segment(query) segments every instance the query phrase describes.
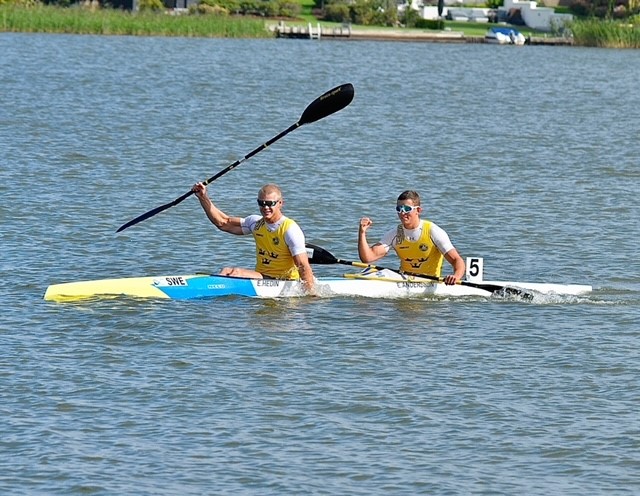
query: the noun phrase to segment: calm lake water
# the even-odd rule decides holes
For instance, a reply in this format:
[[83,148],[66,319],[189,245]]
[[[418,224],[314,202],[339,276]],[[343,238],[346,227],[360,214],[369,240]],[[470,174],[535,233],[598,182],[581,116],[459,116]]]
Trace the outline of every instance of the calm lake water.
[[[0,316],[0,493],[5,494],[267,494],[368,495],[373,494],[604,495],[640,493],[640,212],[638,51],[418,43],[267,40],[258,41],[0,34],[0,269],[3,310]],[[595,290],[589,297],[547,298],[532,303],[503,300],[381,300],[326,298],[279,301],[232,298],[197,302],[112,300],[62,305],[41,300],[48,284],[85,279],[217,270],[228,264],[251,266],[254,247],[250,238],[225,235],[211,227],[194,198],[116,236],[115,229],[143,212],[174,199],[296,122],[307,105],[326,90],[349,81],[356,87],[354,103],[337,114],[299,129],[211,184],[210,193],[224,211],[236,215],[254,214],[257,189],[268,181],[283,186],[287,213],[302,224],[308,239],[346,260],[356,260],[357,219],[370,215],[372,242],[395,223],[395,197],[407,187],[421,191],[426,216],[444,227],[463,256],[483,256],[486,279],[591,284]],[[348,273],[346,266],[316,266],[316,276]]]

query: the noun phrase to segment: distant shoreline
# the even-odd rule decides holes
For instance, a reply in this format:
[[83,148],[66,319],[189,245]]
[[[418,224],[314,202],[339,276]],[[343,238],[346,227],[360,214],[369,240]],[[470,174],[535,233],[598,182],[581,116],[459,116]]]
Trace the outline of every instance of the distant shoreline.
[[[266,18],[206,15],[173,15],[147,11],[134,14],[112,9],[65,8],[43,5],[28,7],[9,4],[0,4],[0,32],[89,34],[98,35],[118,35],[255,39],[280,38],[392,41],[463,43],[488,43],[483,34],[493,25],[476,26],[468,31],[458,24],[450,27],[457,30],[442,30],[372,27],[333,24],[320,26],[320,23],[300,22],[290,23]],[[555,37],[525,29],[521,30],[523,37],[521,44],[538,45],[553,45],[610,48],[640,48],[640,27],[613,21],[590,20],[572,22],[570,27],[571,37]],[[297,34],[276,32],[276,28],[283,30],[298,30]],[[323,36],[316,35],[319,28]],[[317,31],[310,35],[309,31]]]
[[[374,29],[368,28],[364,29],[351,26],[347,28],[323,28],[320,39],[352,41],[362,40],[367,41],[395,41],[418,42],[453,43],[486,43],[484,36],[471,36],[459,31],[433,31],[413,29],[394,29],[390,28]],[[572,46],[572,39],[556,37],[528,37],[526,43],[531,45]],[[279,24],[267,24],[267,29],[280,38],[312,39],[307,28],[300,27],[295,32],[278,32]]]

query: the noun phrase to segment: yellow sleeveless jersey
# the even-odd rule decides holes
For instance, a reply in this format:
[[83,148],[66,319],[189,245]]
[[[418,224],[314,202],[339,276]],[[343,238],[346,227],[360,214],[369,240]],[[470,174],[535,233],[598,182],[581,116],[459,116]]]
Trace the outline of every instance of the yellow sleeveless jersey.
[[294,280],[298,280],[300,276],[288,247],[285,242],[284,236],[286,231],[294,222],[292,219],[286,218],[273,233],[267,229],[266,222],[262,219],[257,223],[253,233],[256,245],[256,270],[265,276],[279,279]]
[[397,254],[401,261],[400,268],[401,271],[435,276],[440,278],[444,257],[432,241],[430,236],[431,222],[421,219],[422,227],[421,237],[415,242],[410,241],[405,238],[402,225],[398,225],[398,240],[394,247]]

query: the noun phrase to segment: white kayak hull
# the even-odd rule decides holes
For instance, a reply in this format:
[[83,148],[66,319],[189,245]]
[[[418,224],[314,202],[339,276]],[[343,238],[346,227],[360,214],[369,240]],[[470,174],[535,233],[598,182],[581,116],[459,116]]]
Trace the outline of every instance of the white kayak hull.
[[[235,278],[216,275],[193,274],[167,276],[108,279],[55,284],[48,287],[44,296],[45,300],[62,302],[91,298],[99,298],[123,296],[137,298],[176,299],[191,299],[239,296],[261,298],[276,298],[305,296],[300,282],[269,279],[253,279]],[[463,285],[448,286],[438,282],[410,280],[404,280],[397,275],[389,278],[387,274],[377,275],[366,275],[350,274],[346,277],[324,278],[317,278],[317,292],[319,296],[345,296],[379,298],[402,298],[426,296],[455,297],[479,296],[488,297],[492,295],[491,291]],[[576,295],[589,294],[592,286],[577,285],[483,281],[483,283],[532,290],[537,292]]]

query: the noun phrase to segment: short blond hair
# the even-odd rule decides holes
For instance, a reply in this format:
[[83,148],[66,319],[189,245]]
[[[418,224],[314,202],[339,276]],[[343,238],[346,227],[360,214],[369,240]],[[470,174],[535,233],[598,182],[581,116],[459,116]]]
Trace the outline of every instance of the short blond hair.
[[275,184],[271,183],[265,185],[260,189],[258,193],[258,197],[267,195],[274,192],[278,195],[279,199],[282,199],[282,192],[280,188],[280,187]]

